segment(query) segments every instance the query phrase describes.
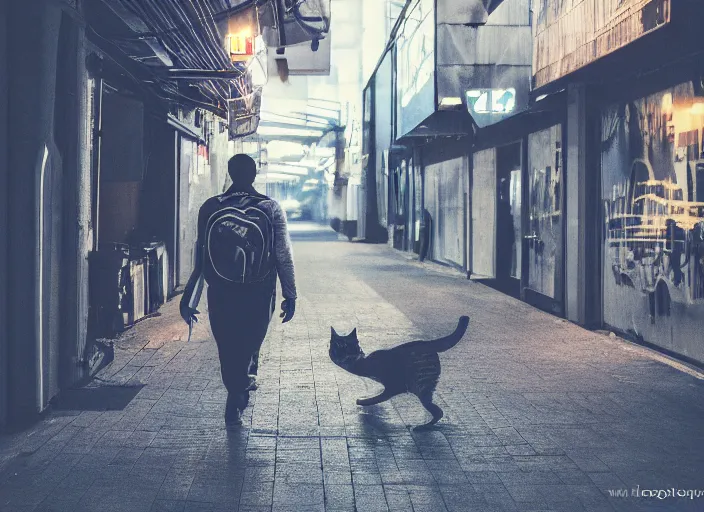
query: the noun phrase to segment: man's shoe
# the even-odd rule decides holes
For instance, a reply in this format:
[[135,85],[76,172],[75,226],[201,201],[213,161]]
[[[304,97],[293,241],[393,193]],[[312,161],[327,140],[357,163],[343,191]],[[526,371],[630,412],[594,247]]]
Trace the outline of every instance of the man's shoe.
[[225,418],[226,427],[233,427],[242,425],[242,421],[241,412],[239,409],[235,408],[231,414]]
[[229,428],[234,427],[239,427],[242,423],[242,414],[239,409],[235,409],[234,415],[233,413],[231,418],[225,418],[225,427]]
[[241,423],[241,413],[238,402],[237,396],[233,394],[228,394],[225,411],[225,422],[229,425],[230,423],[237,424],[237,422]]
[[258,386],[257,387],[256,376],[254,375],[249,375],[249,383],[246,389],[246,391],[252,391],[256,390]]

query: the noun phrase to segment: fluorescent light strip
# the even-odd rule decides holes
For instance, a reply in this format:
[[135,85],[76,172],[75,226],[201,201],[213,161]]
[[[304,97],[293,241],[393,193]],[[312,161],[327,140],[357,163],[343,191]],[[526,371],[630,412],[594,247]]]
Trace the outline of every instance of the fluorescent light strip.
[[258,182],[270,182],[274,181],[287,182],[294,182],[299,180],[300,178],[297,176],[289,174],[277,173],[271,173],[267,172],[267,173],[263,175],[259,175],[257,179],[261,181]]
[[274,122],[278,122],[284,124],[290,124],[302,126],[306,126],[307,120],[303,118],[283,115],[269,112],[261,112],[260,117],[260,121]]
[[320,114],[320,117],[330,118],[335,120],[339,119],[340,114],[340,110],[332,110],[319,107],[311,106],[309,105],[307,109],[308,112]]
[[309,98],[308,101],[309,104],[312,105],[318,104],[323,106],[328,105],[334,106],[335,108],[340,109],[340,104],[338,101],[328,100],[317,98]]
[[270,163],[268,166],[268,171],[279,172],[285,174],[290,174],[302,176],[307,176],[310,172],[308,168],[297,166],[293,166],[281,164],[273,163],[275,164]]
[[301,129],[280,127],[260,126],[257,131],[258,134],[262,136],[283,136],[306,137],[322,137],[324,133],[322,130]]

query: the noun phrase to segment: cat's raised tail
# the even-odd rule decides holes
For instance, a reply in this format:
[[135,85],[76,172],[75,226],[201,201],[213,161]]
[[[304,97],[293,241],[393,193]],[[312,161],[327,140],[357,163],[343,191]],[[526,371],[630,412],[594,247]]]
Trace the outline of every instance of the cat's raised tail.
[[452,334],[438,339],[426,342],[430,348],[438,352],[443,352],[448,350],[455,346],[463,337],[468,327],[470,318],[467,316],[461,316],[457,328]]

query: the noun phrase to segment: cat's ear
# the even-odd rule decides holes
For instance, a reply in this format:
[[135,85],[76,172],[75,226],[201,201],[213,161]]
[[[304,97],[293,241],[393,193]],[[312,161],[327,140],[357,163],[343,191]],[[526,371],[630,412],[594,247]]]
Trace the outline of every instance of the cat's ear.
[[357,336],[357,328],[354,328],[352,332],[351,331],[350,336],[354,337],[355,339]]
[[339,336],[333,327],[331,325],[331,336],[335,337],[339,337]]

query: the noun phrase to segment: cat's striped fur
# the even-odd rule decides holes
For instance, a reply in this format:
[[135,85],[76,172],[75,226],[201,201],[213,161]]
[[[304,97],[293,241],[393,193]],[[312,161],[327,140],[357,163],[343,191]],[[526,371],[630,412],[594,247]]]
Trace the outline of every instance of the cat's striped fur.
[[337,365],[353,374],[373,379],[384,386],[384,390],[377,396],[358,400],[357,404],[365,406],[378,404],[402,393],[409,392],[415,394],[432,416],[432,421],[418,428],[428,427],[438,422],[443,416],[443,410],[433,402],[433,395],[439,380],[441,369],[438,353],[448,350],[457,344],[463,337],[469,324],[469,317],[463,316],[459,321],[457,329],[448,336],[434,340],[409,342],[387,349],[378,350],[366,356],[360,346],[355,328],[348,336],[339,336],[332,327],[329,353],[331,360]]

